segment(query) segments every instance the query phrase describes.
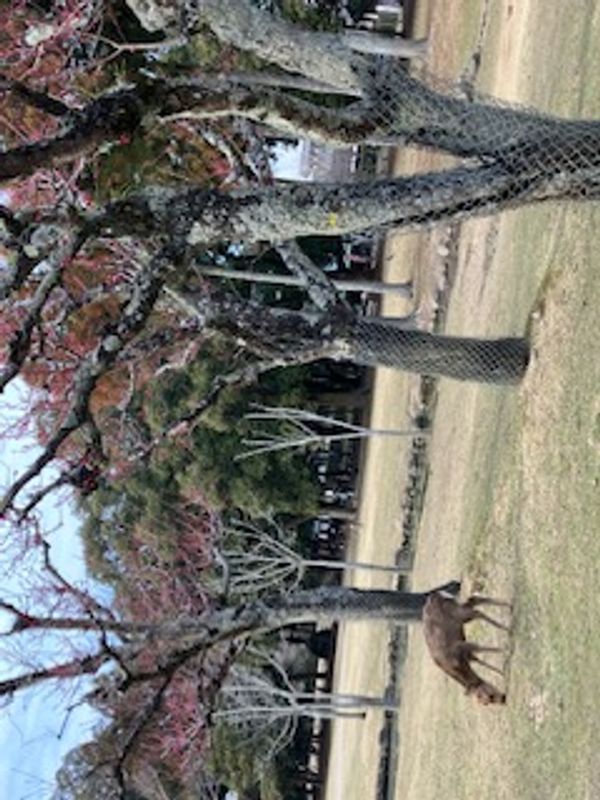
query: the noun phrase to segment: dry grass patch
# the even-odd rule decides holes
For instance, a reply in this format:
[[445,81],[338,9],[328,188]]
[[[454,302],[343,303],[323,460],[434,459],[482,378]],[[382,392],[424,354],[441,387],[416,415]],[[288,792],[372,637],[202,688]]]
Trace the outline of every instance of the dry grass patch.
[[[418,628],[411,632],[403,686],[396,796],[400,800],[433,800],[445,795],[455,800],[546,800],[568,798],[595,800],[600,796],[600,759],[596,751],[600,732],[600,490],[600,365],[597,336],[600,302],[600,210],[595,206],[570,204],[527,209],[463,225],[459,246],[459,267],[447,319],[448,332],[476,335],[509,335],[531,330],[535,353],[524,384],[517,390],[441,382],[431,454],[431,470],[413,578],[417,590],[459,576],[515,603],[506,675],[510,701],[505,709],[478,708],[429,663]],[[594,42],[600,40],[600,6],[589,3],[575,14],[570,4],[549,5],[538,0],[493,0],[489,3],[437,3],[431,6],[431,31],[443,32],[443,45],[432,41],[432,71],[442,72],[444,58],[460,73],[464,65],[450,50],[478,39],[483,12],[487,14],[481,75],[484,92],[570,116],[600,114],[600,56]],[[392,554],[399,488],[393,477],[400,462],[399,451],[371,444],[362,512],[366,524],[355,555]],[[337,779],[328,783],[328,798],[374,798],[378,753],[375,723],[334,735],[331,767]],[[385,679],[379,661],[386,635],[371,625],[342,636],[339,666],[340,689],[377,692]],[[373,414],[383,420],[397,408],[402,378],[380,374],[377,379]],[[432,239],[406,237],[395,245],[394,264],[410,257],[420,262],[432,249]],[[428,168],[430,156],[420,156],[414,167]],[[500,643],[502,635],[485,631],[485,640]]]
[[[460,249],[460,266],[447,323],[450,331],[475,334],[519,333],[530,323],[536,352],[526,378],[519,392],[442,383],[432,449],[432,469],[414,574],[414,584],[421,586],[461,574],[496,595],[514,599],[513,629],[507,667],[509,702],[506,709],[479,709],[429,664],[418,630],[411,637],[404,687],[401,726],[402,743],[396,797],[403,800],[438,798],[442,793],[457,800],[592,798],[600,797],[600,774],[596,746],[600,725],[600,601],[596,593],[600,576],[600,454],[598,446],[598,414],[600,378],[597,338],[600,278],[597,262],[600,211],[592,205],[567,205],[525,210],[464,225]],[[600,32],[600,21],[595,8],[578,17],[560,5],[549,15],[546,3],[494,3],[494,24],[490,26],[484,61],[490,92],[575,115],[592,95],[590,81],[598,90],[597,55],[587,44]],[[599,102],[586,110],[598,115]]]

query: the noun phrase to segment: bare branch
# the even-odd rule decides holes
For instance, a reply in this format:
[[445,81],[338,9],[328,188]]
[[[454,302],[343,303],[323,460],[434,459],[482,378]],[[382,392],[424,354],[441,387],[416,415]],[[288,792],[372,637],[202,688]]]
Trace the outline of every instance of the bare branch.
[[[303,287],[307,284],[304,278],[290,275],[284,275],[267,272],[258,272],[250,270],[241,270],[224,267],[202,266],[196,268],[205,277],[223,278],[232,281],[244,281],[262,284],[264,283],[285,286]],[[390,283],[369,278],[364,280],[331,278],[331,282],[337,291],[343,293],[356,292],[372,294],[391,294],[408,298],[412,297],[412,282]],[[408,322],[404,320],[405,328]]]
[[34,329],[40,324],[42,312],[47,301],[52,292],[60,283],[64,266],[73,256],[73,248],[66,248],[56,253],[50,268],[44,277],[30,302],[27,315],[14,335],[8,345],[7,365],[0,372],[0,393],[2,393],[8,384],[19,372],[30,353],[31,340]]
[[3,635],[10,635],[31,630],[111,632],[117,634],[132,634],[149,633],[156,627],[146,623],[125,622],[106,618],[106,611],[103,610],[104,618],[100,619],[92,617],[44,617],[24,611],[8,601],[0,600],[0,608],[14,615],[15,621],[11,630]]
[[224,532],[227,540],[224,547],[218,549],[219,559],[226,566],[229,591],[236,596],[246,596],[259,594],[267,590],[277,590],[281,592],[290,592],[296,590],[304,578],[307,570],[317,568],[323,569],[372,571],[397,575],[406,573],[406,568],[393,565],[383,565],[357,561],[338,561],[323,559],[307,559],[286,544],[283,536],[277,525],[272,523],[277,533],[273,536],[264,529],[250,523],[242,522],[232,525]]
[[56,679],[71,679],[88,674],[94,674],[105,664],[112,660],[110,655],[103,650],[95,654],[82,657],[48,667],[32,671],[10,679],[0,680],[0,696],[10,696],[19,691],[41,683]]
[[[310,363],[320,358],[331,357],[335,358],[338,353],[336,344],[314,333],[308,337],[305,346],[297,340],[301,329],[297,315],[292,314],[289,321],[271,314],[270,310],[240,302],[232,295],[217,296],[213,294],[208,297],[168,289],[169,296],[188,314],[197,318],[201,326],[208,330],[215,329],[233,336],[238,345],[242,345],[258,356],[258,360],[243,363],[230,371],[216,376],[204,397],[192,408],[172,423],[153,440],[144,453],[145,458],[163,441],[192,428],[206,411],[215,403],[226,388],[233,386],[245,386],[254,383],[262,374],[281,367]],[[289,335],[295,336],[295,348],[286,347],[281,335],[289,328]],[[277,343],[277,328],[280,332],[281,344]],[[269,335],[270,325],[273,333]]]
[[32,89],[21,82],[0,76],[0,91],[8,91],[25,103],[52,116],[59,117],[64,117],[72,113],[73,110],[63,102],[45,93]]
[[338,292],[332,280],[306,255],[296,241],[290,241],[277,246],[277,250],[289,270],[304,281],[306,290],[314,304],[323,311],[331,311],[338,307],[345,309],[348,314],[352,314],[349,304]]
[[[162,119],[216,120],[229,117],[239,117],[273,128],[281,133],[341,147],[393,136],[393,131],[368,104],[358,100],[342,108],[323,105],[282,90],[252,85],[247,79],[241,85],[228,77],[221,76],[199,80],[171,82],[169,99],[157,110]],[[397,134],[398,141],[402,139],[402,134]]]
[[139,737],[159,710],[174,675],[174,671],[168,671],[165,675],[161,676],[160,683],[150,701],[144,709],[140,713],[132,729],[128,732],[126,741],[114,769],[114,773],[118,783],[123,793],[125,792],[126,784],[126,778],[124,769],[127,758],[132,752]]
[[309,92],[318,94],[351,96],[360,97],[363,93],[359,90],[342,89],[334,85],[287,72],[275,72],[259,71],[246,73],[234,72],[228,73],[222,77],[232,82],[244,86],[256,87],[260,86],[281,89],[291,89],[304,92]]
[[101,144],[125,134],[131,134],[141,123],[143,111],[149,102],[141,89],[137,87],[133,89],[126,89],[104,94],[80,111],[70,112],[71,124],[66,130],[54,137],[14,148],[0,153],[0,181],[5,181],[16,177],[28,175],[40,168],[48,168],[61,162],[84,154]]
[[[102,627],[105,619],[116,621],[115,616],[111,609],[101,604],[88,592],[81,589],[66,579],[52,562],[50,556],[50,544],[45,539],[42,542],[44,567],[62,588],[66,589],[70,596],[74,597],[96,623],[98,627]],[[99,614],[101,621],[97,619]]]
[[245,419],[286,423],[288,428],[278,433],[265,432],[250,439],[244,439],[242,443],[249,448],[246,452],[237,455],[235,460],[243,460],[264,453],[293,448],[316,447],[328,447],[332,442],[377,436],[404,437],[427,437],[430,433],[418,428],[404,430],[390,429],[375,429],[300,408],[256,406],[257,410],[251,411],[245,415]]

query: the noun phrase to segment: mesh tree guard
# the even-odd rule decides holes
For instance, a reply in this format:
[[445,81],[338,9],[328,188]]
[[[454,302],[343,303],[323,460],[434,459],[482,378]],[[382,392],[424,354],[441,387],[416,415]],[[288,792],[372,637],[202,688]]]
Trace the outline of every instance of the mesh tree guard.
[[351,352],[351,358],[366,365],[383,365],[431,376],[445,376],[460,380],[469,380],[494,384],[517,384],[523,376],[529,360],[529,347],[525,338],[482,339],[447,336],[412,330],[405,330],[392,320],[364,318],[357,321],[353,329],[348,345]]

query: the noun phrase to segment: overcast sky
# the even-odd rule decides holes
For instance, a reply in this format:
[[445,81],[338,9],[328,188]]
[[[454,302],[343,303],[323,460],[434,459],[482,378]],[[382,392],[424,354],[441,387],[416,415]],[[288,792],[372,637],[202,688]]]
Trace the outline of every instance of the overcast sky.
[[[51,690],[36,688],[16,696],[10,704],[0,708],[0,799],[5,800],[45,800],[50,797],[54,788],[54,776],[66,752],[92,736],[93,723],[98,719],[87,706],[79,707],[67,716],[66,709],[72,699],[62,686]],[[62,494],[60,498],[50,496],[42,506],[44,529],[53,531],[50,537],[52,562],[71,580],[84,577],[85,571],[81,548],[77,533],[79,525],[73,509]],[[0,439],[0,490],[6,488],[15,474],[19,474],[35,457],[37,449],[31,437],[21,437],[18,442]],[[22,562],[18,565],[2,563],[4,548],[0,548],[0,596],[9,599],[22,592],[30,577],[30,564]],[[12,383],[0,397],[0,432],[22,410],[23,388]],[[40,655],[41,640],[22,634],[25,654]],[[4,678],[19,671],[13,663],[7,663],[2,654],[2,643],[0,639],[0,677]],[[5,631],[10,622],[5,615],[0,617],[0,629]],[[2,542],[11,531],[0,527]]]
[[302,141],[292,143],[287,143],[279,142],[274,145],[273,150],[273,157],[271,161],[272,172],[274,177],[283,180],[298,180],[300,171],[302,152]]

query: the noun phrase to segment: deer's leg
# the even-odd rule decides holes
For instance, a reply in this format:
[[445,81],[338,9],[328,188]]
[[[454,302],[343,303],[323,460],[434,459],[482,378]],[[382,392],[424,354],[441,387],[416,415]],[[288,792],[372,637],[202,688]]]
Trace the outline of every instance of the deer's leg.
[[472,595],[466,602],[469,606],[474,607],[478,605],[494,605],[499,607],[503,607],[512,608],[511,603],[501,600],[485,596],[477,595]]
[[478,657],[477,653],[484,652],[502,652],[502,648],[498,647],[488,646],[481,645],[473,642],[463,642],[460,646],[461,652],[467,657],[470,662],[476,662],[503,676],[502,670]]
[[472,653],[470,660],[488,668],[489,669],[494,672],[501,676],[504,675],[503,671],[497,667],[481,659],[476,655]]
[[461,654],[463,654],[470,658],[474,657],[477,653],[488,652],[504,652],[504,648],[500,647],[483,645],[473,642],[465,641],[458,644],[457,647]]
[[470,653],[487,652],[504,652],[504,648],[495,646],[491,646],[483,645],[477,643],[471,642],[467,642],[468,647]]
[[473,609],[471,619],[479,619],[485,621],[494,626],[502,630],[508,631],[511,629],[504,624],[490,617],[477,609]]

